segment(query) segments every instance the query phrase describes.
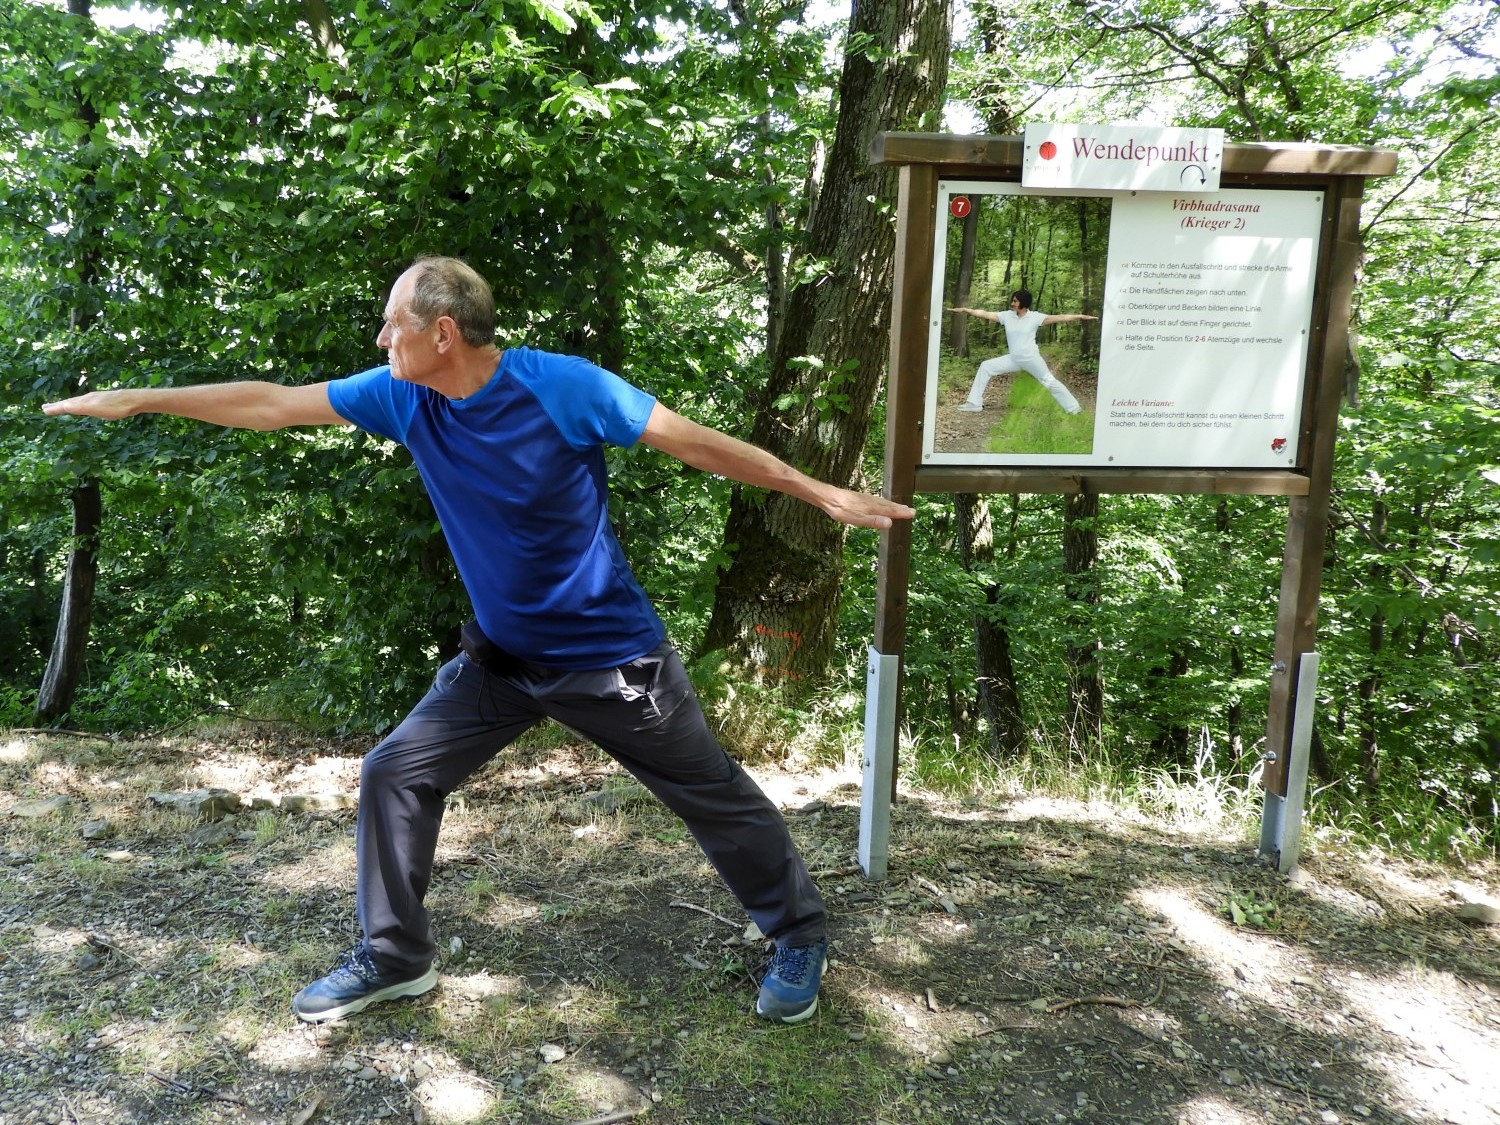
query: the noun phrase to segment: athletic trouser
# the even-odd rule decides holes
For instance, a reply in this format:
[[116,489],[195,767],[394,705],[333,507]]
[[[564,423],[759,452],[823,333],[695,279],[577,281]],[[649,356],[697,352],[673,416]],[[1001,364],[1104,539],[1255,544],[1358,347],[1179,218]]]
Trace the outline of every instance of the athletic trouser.
[[436,955],[425,900],[446,796],[530,727],[549,717],[596,742],[683,820],[716,870],[764,934],[782,945],[808,944],[826,937],[826,910],[778,810],[713,737],[676,651],[666,642],[649,655],[612,669],[568,672],[527,665],[520,671],[497,676],[463,654],[441,668],[430,691],[396,729],[366,756],[362,769],[357,828],[357,914],[367,945],[377,961],[398,969],[424,969]]
[[1064,384],[1053,375],[1040,357],[1029,359],[1017,359],[1008,354],[981,363],[972,384],[967,401],[974,406],[982,406],[985,389],[992,378],[1000,374],[1018,371],[1024,371],[1032,376],[1045,387],[1063,409],[1071,414],[1077,414],[1083,408]]

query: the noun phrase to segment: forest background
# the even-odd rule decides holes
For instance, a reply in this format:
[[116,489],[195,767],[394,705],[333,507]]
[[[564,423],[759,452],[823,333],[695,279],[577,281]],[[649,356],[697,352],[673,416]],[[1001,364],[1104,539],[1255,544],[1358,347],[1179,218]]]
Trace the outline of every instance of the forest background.
[[[222,713],[377,733],[414,702],[465,616],[464,596],[409,457],[388,443],[338,430],[257,433],[153,417],[112,424],[42,418],[40,403],[88,388],[261,378],[300,384],[369,368],[387,286],[416,253],[457,253],[494,283],[505,342],[587,354],[696,419],[752,439],[824,478],[878,488],[894,180],[866,162],[877,129],[1015,132],[1035,120],[1137,121],[1223,128],[1228,139],[1386,145],[1399,153],[1398,175],[1371,183],[1324,575],[1313,819],[1438,855],[1496,850],[1500,767],[1500,353],[1500,202],[1498,8],[1488,3],[1345,0],[1314,9],[1264,2],[859,2],[848,19],[816,19],[803,3],[579,0],[311,0],[137,8],[0,0],[0,724],[145,731]],[[918,501],[905,696],[905,768],[924,782],[984,786],[1005,770],[1121,788],[1173,773],[1251,788],[1263,730],[1286,503],[1274,497],[927,497]],[[865,646],[872,631],[875,539],[648,454],[621,450],[612,460],[617,531],[735,750],[843,754],[859,739]],[[1006,247],[981,246],[969,304],[1003,308],[1011,285],[1030,284],[1041,308],[1089,312],[1087,230],[1060,226]],[[1000,343],[973,324],[954,346],[989,355]]]

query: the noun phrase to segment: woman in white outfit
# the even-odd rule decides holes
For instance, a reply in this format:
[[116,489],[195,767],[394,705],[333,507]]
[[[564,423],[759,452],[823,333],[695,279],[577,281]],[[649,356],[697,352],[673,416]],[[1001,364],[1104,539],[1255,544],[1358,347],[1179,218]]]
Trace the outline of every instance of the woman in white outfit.
[[1083,314],[1050,315],[1031,309],[1032,294],[1023,288],[1013,293],[1008,311],[998,313],[974,308],[956,307],[950,310],[1002,324],[1006,334],[1008,354],[980,363],[966,401],[959,406],[959,411],[976,412],[983,410],[983,393],[994,375],[1023,370],[1039,381],[1068,414],[1077,414],[1083,409],[1069,389],[1050,372],[1037,346],[1036,336],[1039,329],[1047,324],[1095,320],[1099,318]]

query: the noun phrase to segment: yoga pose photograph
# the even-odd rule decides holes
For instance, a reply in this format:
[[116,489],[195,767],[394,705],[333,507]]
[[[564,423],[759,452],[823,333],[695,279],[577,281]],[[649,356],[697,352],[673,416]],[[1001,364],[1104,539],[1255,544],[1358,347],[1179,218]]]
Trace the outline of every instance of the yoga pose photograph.
[[1007,354],[984,361],[978,368],[966,399],[957,409],[964,412],[981,412],[984,408],[984,393],[991,380],[998,374],[1023,371],[1035,378],[1068,414],[1078,414],[1083,409],[1076,397],[1050,370],[1037,345],[1037,333],[1041,327],[1052,324],[1099,320],[1094,316],[1083,314],[1046,314],[1032,308],[1033,296],[1027,289],[1020,289],[1012,293],[1009,310],[1001,312],[958,306],[950,311],[994,322],[1003,326],[1008,348]]

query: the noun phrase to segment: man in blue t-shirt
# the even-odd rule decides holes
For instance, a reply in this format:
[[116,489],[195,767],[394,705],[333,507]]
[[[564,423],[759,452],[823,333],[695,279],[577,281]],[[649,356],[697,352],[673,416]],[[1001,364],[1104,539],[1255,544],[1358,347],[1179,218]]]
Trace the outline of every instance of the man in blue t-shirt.
[[494,344],[495,310],[489,286],[457,258],[420,258],[393,286],[377,342],[390,362],[345,379],[301,387],[255,382],[94,392],[43,406],[46,413],[116,418],[159,412],[252,429],[349,423],[407,446],[423,476],[477,617],[464,631],[464,652],[441,668],[430,691],[363,762],[356,838],[359,944],[292,999],[295,1013],[310,1023],[341,1018],[377,1002],[425,993],[436,984],[435,947],[425,906],[445,797],[527,729],[549,717],[593,739],[683,819],[714,867],[776,949],[757,998],[757,1013],[776,1022],[796,1023],[814,1014],[827,950],[826,910],[777,809],[716,742],[665,630],[627,564],[609,522],[604,445],[648,444],[702,470],[798,497],[850,525],[883,528],[914,513],[909,507],[814,480],[764,451],[683,418],[617,376],[580,359]]

